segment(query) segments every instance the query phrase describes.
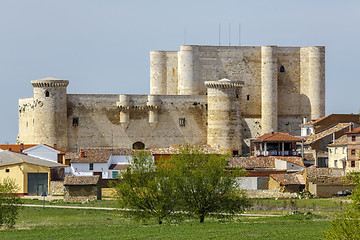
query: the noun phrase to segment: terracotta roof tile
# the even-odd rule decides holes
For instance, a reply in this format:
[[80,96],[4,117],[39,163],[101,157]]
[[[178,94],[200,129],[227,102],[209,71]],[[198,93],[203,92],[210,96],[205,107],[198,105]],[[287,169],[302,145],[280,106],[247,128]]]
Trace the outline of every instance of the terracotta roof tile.
[[77,163],[106,163],[111,155],[123,155],[127,156],[132,154],[133,150],[132,149],[118,148],[81,148],[79,152],[70,152],[65,154],[65,159],[70,159],[70,162]]
[[254,168],[275,168],[275,159],[281,160],[293,163],[297,165],[305,167],[301,157],[280,157],[276,156],[260,157],[250,156],[252,157],[236,157],[230,158],[228,165],[228,167],[233,168],[256,169]]
[[82,176],[66,175],[64,181],[64,185],[97,185],[99,181],[100,177],[98,176]]
[[335,143],[332,143],[327,146],[338,146],[347,145],[347,135],[344,135],[342,136],[337,139],[335,139]]
[[263,168],[275,168],[275,159],[272,157],[234,157],[229,159],[228,167],[233,168],[242,168],[246,169]]
[[320,131],[318,133],[309,135],[309,136],[304,137],[304,143],[306,144],[310,144],[319,140],[331,134],[342,130],[349,127],[350,125],[350,123],[338,123],[330,127]]
[[279,185],[303,185],[305,181],[304,180],[300,174],[270,174],[269,176],[275,180],[281,184]]
[[355,134],[360,133],[360,127],[356,128],[351,131],[347,131],[346,134]]
[[252,142],[277,142],[281,141],[288,142],[301,142],[302,140],[302,139],[291,135],[287,133],[277,132],[271,132],[269,133],[268,133],[258,137],[258,138],[252,140]]
[[[1,146],[0,144],[0,149],[5,150],[9,150],[11,151],[20,153],[21,151],[21,144],[2,144]],[[23,150],[36,146],[38,145],[36,144],[24,144],[23,146]]]

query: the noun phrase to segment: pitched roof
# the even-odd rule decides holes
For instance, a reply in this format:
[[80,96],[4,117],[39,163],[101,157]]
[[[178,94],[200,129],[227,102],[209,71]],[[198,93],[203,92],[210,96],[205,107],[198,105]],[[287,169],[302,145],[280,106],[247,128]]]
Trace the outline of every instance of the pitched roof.
[[[0,149],[5,150],[9,150],[11,151],[20,153],[21,152],[21,144],[1,144],[0,147]],[[23,150],[36,146],[36,144],[23,144],[23,148],[22,150]]]
[[347,131],[346,134],[356,134],[360,133],[360,127],[356,128],[351,131]]
[[132,149],[118,148],[117,149],[111,148],[81,148],[79,152],[70,152],[65,154],[65,159],[70,159],[70,162],[77,163],[107,163],[111,155],[123,155],[127,156],[132,154],[133,150]]
[[41,166],[50,167],[66,167],[66,166],[55,162],[31,156],[25,155],[27,154],[18,153],[7,150],[5,151],[0,152],[0,166],[4,166],[8,165],[24,163],[28,163]]
[[130,164],[112,164],[109,166],[109,170],[122,170],[126,169],[129,165]]
[[64,181],[64,185],[97,185],[99,181],[100,177],[101,176],[84,176],[66,175]]
[[359,121],[359,115],[355,114],[330,114],[328,115],[323,117],[315,120],[312,120],[306,123],[300,124],[303,125],[315,125],[326,119],[336,117],[345,117],[349,118],[346,120],[353,121],[348,119],[350,118],[351,119],[356,118],[356,115],[358,118],[353,120],[358,120],[355,122],[358,122]]
[[279,185],[303,185],[305,184],[305,180],[303,178],[301,174],[270,174],[269,176],[275,180],[281,184]]
[[319,140],[333,133],[340,131],[349,127],[350,125],[350,123],[337,123],[330,127],[320,131],[318,133],[309,135],[309,136],[304,137],[304,143],[306,144],[310,144]]
[[[181,144],[173,144],[175,145],[170,145],[170,147],[166,148],[157,148],[149,149],[150,152],[154,155],[163,155],[178,154],[181,147],[185,146]],[[214,148],[209,145],[203,145],[199,146],[196,147],[198,147],[204,152],[207,154],[219,154],[221,153],[218,149]]]
[[327,145],[330,146],[340,146],[347,145],[347,135],[344,135],[342,136],[337,139],[335,139],[335,142]]
[[277,132],[271,132],[260,136],[257,138],[252,140],[252,142],[282,142],[280,141],[287,142],[301,142],[302,140],[302,139],[291,135],[287,133]]
[[[21,144],[1,144],[0,147],[0,149],[5,150],[9,150],[11,151],[20,153],[21,152]],[[31,148],[35,148],[43,145],[44,146],[51,148],[64,154],[65,152],[55,148],[49,145],[45,144],[23,144],[23,148],[22,150],[27,150]]]
[[277,156],[259,157],[252,156],[250,157],[234,157],[229,159],[228,166],[230,168],[242,168],[246,169],[265,168],[275,168],[275,159],[293,163],[294,164],[305,167],[301,157],[281,157]]

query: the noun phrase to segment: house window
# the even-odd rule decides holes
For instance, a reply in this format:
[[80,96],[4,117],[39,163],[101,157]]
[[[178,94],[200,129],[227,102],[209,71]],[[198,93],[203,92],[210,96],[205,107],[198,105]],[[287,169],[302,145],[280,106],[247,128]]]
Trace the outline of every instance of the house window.
[[50,96],[49,91],[46,91],[45,93],[45,97],[49,97]]
[[351,150],[351,155],[355,155],[356,154],[356,150],[354,149]]
[[280,68],[280,72],[285,72],[285,70],[284,66],[281,66]]
[[94,166],[93,163],[90,163],[89,166],[89,170],[94,170]]
[[116,171],[112,171],[112,178],[117,178],[118,172]]
[[352,141],[356,141],[356,136],[352,136]]
[[334,162],[334,167],[337,168],[338,166],[338,161],[336,159]]
[[10,172],[10,169],[6,169],[5,172],[8,172],[6,173]]
[[185,126],[185,118],[179,118],[179,126]]
[[355,161],[351,161],[351,167],[355,167]]
[[73,126],[78,126],[79,122],[79,118],[77,117],[73,117]]

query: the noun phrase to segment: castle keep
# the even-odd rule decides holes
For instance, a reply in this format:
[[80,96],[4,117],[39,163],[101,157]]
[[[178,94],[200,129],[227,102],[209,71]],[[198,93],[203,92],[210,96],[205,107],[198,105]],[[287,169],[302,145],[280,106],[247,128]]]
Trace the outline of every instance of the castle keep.
[[241,46],[180,46],[180,51],[151,51],[150,56],[150,95],[86,94],[67,94],[66,89],[70,81],[50,78],[30,81],[34,88],[34,97],[19,99],[19,129],[18,142],[24,143],[57,145],[62,150],[73,151],[81,147],[141,147],[152,148],[167,147],[171,144],[208,144],[225,152],[239,153],[248,151],[249,140],[271,131],[287,132],[293,135],[300,135],[300,126],[302,118],[317,119],[325,115],[325,47],[288,47],[266,46],[257,47]]

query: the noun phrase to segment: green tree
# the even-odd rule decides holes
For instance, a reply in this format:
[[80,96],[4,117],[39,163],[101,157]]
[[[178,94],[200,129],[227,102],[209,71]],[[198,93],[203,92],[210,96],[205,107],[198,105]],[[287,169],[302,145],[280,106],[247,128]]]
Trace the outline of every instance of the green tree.
[[192,147],[188,146],[181,147],[178,154],[174,155],[170,161],[166,162],[167,168],[171,173],[171,178],[176,187],[176,193],[181,204],[181,209],[199,219],[200,222],[204,222],[205,217],[211,213],[223,213],[213,215],[219,217],[224,217],[224,213],[232,214],[241,212],[247,207],[251,205],[244,191],[238,190],[238,182],[236,177],[243,175],[239,172],[233,175],[225,171],[229,156],[216,154],[206,154],[203,148],[197,147]]
[[360,172],[352,172],[347,176],[353,183],[357,185],[355,189],[352,192],[351,199],[352,201],[349,207],[345,211],[344,213],[340,214],[334,218],[331,222],[329,231],[324,233],[325,239],[360,239]]
[[1,182],[0,180],[0,226],[4,225],[9,228],[13,227],[15,223],[18,216],[18,211],[21,205],[21,200],[16,194],[16,192],[18,188],[13,179],[6,178]]
[[138,219],[156,219],[160,225],[163,220],[169,217],[173,214],[176,200],[173,182],[169,181],[168,171],[160,166],[156,168],[150,153],[146,151],[136,151],[129,161],[130,163],[126,170],[122,171],[119,175],[119,183],[117,183],[115,187],[121,208],[122,207],[128,208],[134,211],[127,211],[128,214]]

